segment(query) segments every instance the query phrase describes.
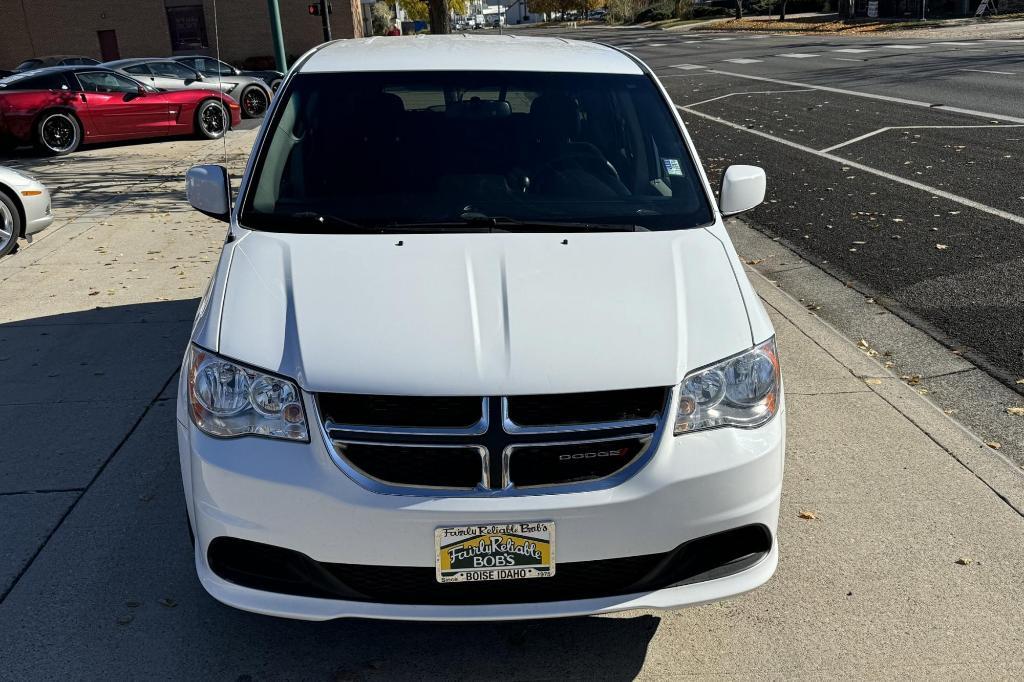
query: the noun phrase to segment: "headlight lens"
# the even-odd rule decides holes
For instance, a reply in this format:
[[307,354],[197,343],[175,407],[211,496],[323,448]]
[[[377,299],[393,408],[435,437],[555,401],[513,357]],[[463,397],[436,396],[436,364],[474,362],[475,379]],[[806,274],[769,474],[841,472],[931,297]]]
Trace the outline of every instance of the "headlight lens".
[[680,396],[674,433],[678,435],[699,430],[724,426],[755,428],[769,421],[779,409],[781,378],[776,344],[773,338],[748,351],[687,375],[680,387]]
[[248,435],[259,435],[290,440],[308,441],[308,430],[299,390],[293,382],[239,364],[197,347],[190,348],[188,364],[188,388],[191,419],[198,428],[208,434],[221,437],[234,437]]

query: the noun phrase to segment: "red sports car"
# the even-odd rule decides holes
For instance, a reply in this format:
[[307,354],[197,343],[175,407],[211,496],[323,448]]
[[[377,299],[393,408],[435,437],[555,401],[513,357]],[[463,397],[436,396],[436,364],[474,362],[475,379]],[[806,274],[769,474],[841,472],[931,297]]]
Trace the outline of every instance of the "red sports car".
[[41,69],[0,79],[0,147],[34,144],[44,153],[58,155],[72,152],[82,144],[132,139],[194,134],[209,139],[220,138],[231,126],[240,123],[240,106],[232,97],[212,90],[191,90],[159,92],[121,74],[96,66],[67,66]]

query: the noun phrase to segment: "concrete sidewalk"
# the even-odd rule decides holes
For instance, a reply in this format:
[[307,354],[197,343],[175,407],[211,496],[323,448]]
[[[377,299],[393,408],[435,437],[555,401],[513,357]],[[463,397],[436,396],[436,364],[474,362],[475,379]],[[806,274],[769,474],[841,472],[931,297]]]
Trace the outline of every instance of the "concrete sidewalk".
[[[789,439],[780,529],[781,560],[777,574],[765,587],[735,600],[681,611],[527,623],[435,624],[341,621],[318,624],[278,620],[228,609],[207,596],[195,578],[184,520],[174,432],[173,380],[197,301],[210,271],[224,227],[184,207],[180,178],[188,159],[216,158],[218,150],[184,144],[177,169],[99,218],[32,246],[3,270],[0,334],[0,401],[11,415],[0,454],[0,679],[99,678],[307,679],[424,678],[868,678],[962,676],[1011,679],[1024,677],[1024,475],[758,273],[750,274],[777,327],[787,392]],[[143,145],[130,148],[143,170],[151,146],[153,169],[166,167],[166,147]],[[231,140],[232,165],[242,162],[252,133],[240,133]]]

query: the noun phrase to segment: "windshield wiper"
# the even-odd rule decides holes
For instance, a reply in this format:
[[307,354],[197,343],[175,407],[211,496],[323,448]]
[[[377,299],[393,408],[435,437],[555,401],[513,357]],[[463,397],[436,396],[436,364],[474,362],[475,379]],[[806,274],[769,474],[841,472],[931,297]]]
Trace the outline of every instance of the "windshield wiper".
[[337,226],[346,227],[358,232],[363,232],[372,231],[372,226],[361,223],[336,216],[328,214],[322,214],[310,211],[291,213],[287,215],[287,218],[303,221],[307,221],[312,224],[325,227],[330,226]]
[[624,232],[649,231],[644,227],[639,225],[627,223],[607,223],[580,221],[573,221],[520,219],[503,216],[490,216],[477,212],[464,212],[459,217],[471,224],[489,225],[500,228],[515,227],[517,231],[545,230],[575,232]]

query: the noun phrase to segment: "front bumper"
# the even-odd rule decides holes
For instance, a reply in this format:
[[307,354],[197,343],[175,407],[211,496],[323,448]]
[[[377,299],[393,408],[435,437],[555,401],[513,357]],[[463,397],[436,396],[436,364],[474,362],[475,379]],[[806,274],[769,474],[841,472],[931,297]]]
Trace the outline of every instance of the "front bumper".
[[[646,467],[618,487],[567,494],[446,498],[379,494],[364,489],[338,469],[315,430],[309,445],[253,437],[228,440],[211,438],[194,428],[179,400],[178,427],[179,449],[186,499],[196,536],[195,568],[204,587],[218,600],[241,609],[272,615],[317,620],[344,617],[440,620],[471,620],[557,617],[642,608],[672,608],[721,599],[756,588],[773,575],[778,559],[776,536],[785,442],[785,408],[768,424],[757,430],[723,429],[662,438]],[[557,529],[557,564],[666,553],[687,541],[743,526],[761,524],[772,533],[771,549],[759,562],[736,573],[703,582],[633,594],[540,603],[446,605],[378,603],[289,595],[249,588],[225,580],[211,569],[206,552],[213,538],[230,537],[295,550],[318,562],[393,567],[434,568],[434,529],[439,526],[553,520]]]
[[52,224],[54,217],[52,213],[51,197],[49,192],[41,183],[25,188],[21,190],[38,191],[42,193],[25,197],[23,192],[19,191],[26,218],[24,232],[25,236],[31,236],[43,230]]

